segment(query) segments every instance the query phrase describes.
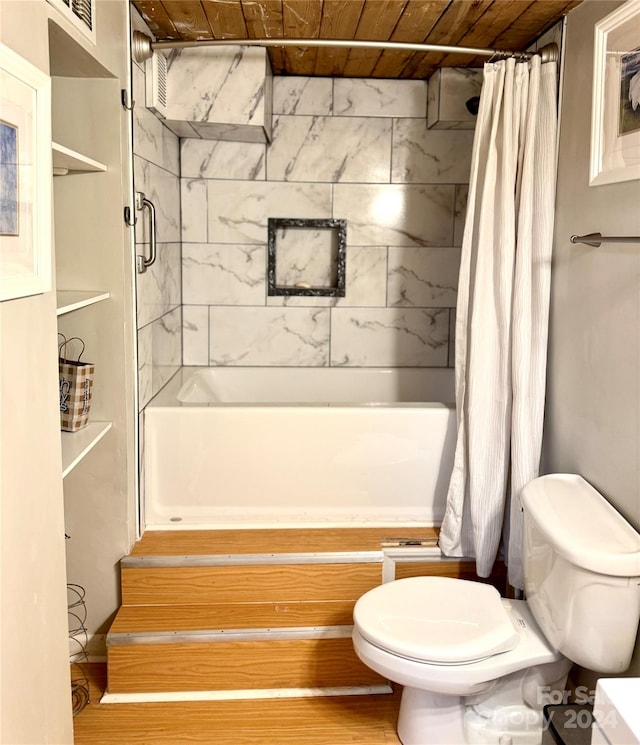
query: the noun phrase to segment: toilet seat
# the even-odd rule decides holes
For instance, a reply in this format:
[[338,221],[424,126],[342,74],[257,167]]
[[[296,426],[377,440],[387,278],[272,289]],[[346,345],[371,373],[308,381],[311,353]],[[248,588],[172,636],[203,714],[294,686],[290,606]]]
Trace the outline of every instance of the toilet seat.
[[519,644],[520,634],[506,610],[498,591],[491,585],[471,581],[440,577],[417,577],[392,581],[375,588],[359,598],[354,609],[354,623],[362,637],[372,644],[394,655],[411,660],[437,665],[461,665],[478,661],[513,649]]
[[[456,664],[429,663],[397,654],[366,639],[360,631],[358,620],[354,617],[353,643],[357,654],[363,663],[383,676],[399,684],[448,695],[473,695],[486,690],[487,683],[520,670],[561,660],[564,656],[551,647],[533,617],[526,601],[518,600],[506,600],[502,603],[519,631],[519,641],[514,649],[479,660]],[[402,583],[406,580],[395,580]]]

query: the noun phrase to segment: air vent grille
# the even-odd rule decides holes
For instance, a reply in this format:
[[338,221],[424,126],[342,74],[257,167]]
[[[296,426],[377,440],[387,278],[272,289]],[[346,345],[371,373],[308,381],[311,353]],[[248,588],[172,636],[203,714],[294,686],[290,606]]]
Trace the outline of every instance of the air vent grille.
[[71,23],[79,30],[94,44],[96,43],[95,22],[96,0],[47,0],[53,6]]
[[157,59],[156,61],[157,69],[156,73],[157,79],[157,88],[158,102],[161,106],[166,108],[167,104],[167,61],[165,56],[160,54],[156,54]]
[[72,0],[72,9],[75,15],[91,30],[93,30],[93,0]]
[[168,95],[168,70],[166,57],[162,53],[155,52],[146,64],[146,107],[161,117],[165,119],[167,115]]

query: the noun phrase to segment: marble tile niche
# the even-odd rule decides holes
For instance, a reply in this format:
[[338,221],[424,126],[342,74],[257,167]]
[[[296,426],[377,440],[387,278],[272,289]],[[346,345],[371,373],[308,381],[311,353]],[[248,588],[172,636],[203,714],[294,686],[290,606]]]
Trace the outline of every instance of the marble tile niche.
[[270,141],[273,92],[273,79],[266,48],[230,46],[216,48],[208,47],[174,50],[167,56],[167,111],[165,123],[177,136],[217,140],[230,140],[238,142],[266,142]]
[[427,108],[427,126],[431,129],[475,129],[476,117],[467,108],[466,103],[469,99],[480,96],[483,72],[479,69],[444,67],[435,71],[429,80]]

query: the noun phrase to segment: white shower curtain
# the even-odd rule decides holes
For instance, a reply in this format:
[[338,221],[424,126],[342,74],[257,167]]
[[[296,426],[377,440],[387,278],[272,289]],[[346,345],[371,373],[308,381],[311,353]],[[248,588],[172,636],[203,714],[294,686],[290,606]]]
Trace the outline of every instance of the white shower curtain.
[[456,328],[456,398],[458,431],[454,464],[439,542],[445,555],[476,557],[478,576],[489,576],[505,529],[505,550],[510,584],[522,589],[522,514],[519,499],[521,488],[539,473],[544,403],[550,277],[555,189],[557,109],[557,63],[542,64],[537,56],[530,61],[516,63],[514,59],[486,64],[476,127],[458,293]]

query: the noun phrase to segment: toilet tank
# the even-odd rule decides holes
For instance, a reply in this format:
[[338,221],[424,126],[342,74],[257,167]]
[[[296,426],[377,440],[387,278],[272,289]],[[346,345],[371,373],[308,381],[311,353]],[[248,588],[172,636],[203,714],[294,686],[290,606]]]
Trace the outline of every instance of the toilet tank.
[[535,479],[522,490],[521,499],[524,511],[523,561],[526,599],[537,621],[550,643],[572,661],[596,672],[617,673],[625,671],[630,663],[640,619],[640,535],[604,498],[580,476],[567,474],[552,474]]

